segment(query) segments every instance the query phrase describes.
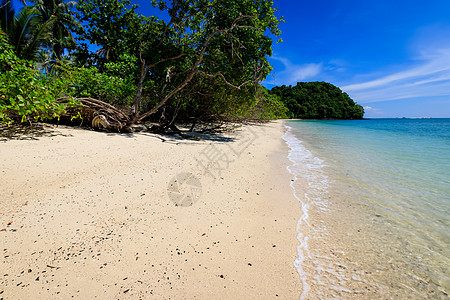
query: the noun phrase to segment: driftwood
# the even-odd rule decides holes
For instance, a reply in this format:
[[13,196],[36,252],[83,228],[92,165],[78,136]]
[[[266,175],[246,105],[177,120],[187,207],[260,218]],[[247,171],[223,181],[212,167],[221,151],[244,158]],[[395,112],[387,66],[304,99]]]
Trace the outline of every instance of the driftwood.
[[[109,131],[122,132],[129,131],[133,121],[122,111],[108,103],[92,98],[73,98],[81,104],[79,105],[68,108],[65,117],[74,118],[78,116],[81,117],[83,123],[88,122],[94,129],[105,129]],[[66,105],[69,102],[70,98],[63,97],[56,100]]]

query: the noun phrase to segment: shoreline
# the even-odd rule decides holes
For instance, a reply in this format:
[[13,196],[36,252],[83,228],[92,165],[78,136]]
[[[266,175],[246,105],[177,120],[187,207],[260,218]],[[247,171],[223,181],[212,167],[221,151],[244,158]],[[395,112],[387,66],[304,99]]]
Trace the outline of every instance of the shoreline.
[[[415,172],[414,166],[409,167],[409,161],[395,156],[406,146],[410,152],[403,152],[404,157],[415,158],[420,166],[423,141],[418,133],[416,142],[408,136],[400,138],[397,133],[375,131],[371,136],[370,128],[391,125],[390,120],[368,126],[366,132],[356,125],[352,131],[319,124],[311,126],[306,123],[286,123],[294,128],[291,143],[295,157],[293,169],[297,178],[293,183],[300,202],[308,208],[303,214],[299,240],[300,274],[306,270],[304,291],[310,287],[310,297],[358,299],[388,298],[394,296],[398,298],[410,297],[427,299],[447,297],[448,293],[448,277],[444,266],[449,264],[445,246],[446,231],[441,229],[439,221],[445,222],[447,216],[430,206],[430,210],[422,208],[431,203],[445,206],[445,201],[433,200],[439,188],[439,178],[445,178],[442,173],[435,172],[432,164],[422,164],[423,172]],[[435,163],[440,160],[445,161],[437,148],[429,150],[427,158]],[[371,144],[364,143],[363,136],[375,142]],[[399,140],[398,144],[385,142],[392,139]],[[401,170],[409,175],[403,178]],[[416,188],[414,183],[424,183]],[[420,210],[420,215],[414,213]]]
[[[302,290],[300,279],[294,266],[298,246],[296,227],[302,210],[289,185],[292,175],[285,169],[289,163],[287,146],[282,139],[285,129],[282,120],[258,126],[245,126],[212,140],[194,141],[143,133],[126,135],[112,134],[60,127],[51,129],[50,133],[33,140],[9,140],[1,144],[0,153],[6,159],[1,169],[4,176],[0,220],[0,244],[2,251],[1,267],[3,272],[0,282],[2,297],[11,298],[88,297],[97,296],[103,298],[121,297],[130,298],[142,297],[227,298],[269,297],[298,298]],[[191,195],[193,206],[175,206],[174,192],[169,186],[179,174],[189,174],[198,179],[197,183],[177,186],[176,194]]]

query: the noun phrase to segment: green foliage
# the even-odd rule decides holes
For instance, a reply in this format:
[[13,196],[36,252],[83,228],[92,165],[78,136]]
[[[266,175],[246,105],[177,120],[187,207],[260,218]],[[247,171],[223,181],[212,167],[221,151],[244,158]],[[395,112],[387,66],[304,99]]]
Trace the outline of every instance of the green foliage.
[[123,55],[137,55],[141,41],[143,29],[148,19],[145,17],[136,13],[137,5],[130,6],[130,0],[80,0],[77,5],[77,19],[84,24],[83,28],[77,32],[79,41],[86,41],[92,44],[97,45],[101,48],[92,54],[88,49],[85,42],[80,44],[76,52],[76,57],[79,63],[83,65],[87,63],[97,66],[100,71],[104,72],[104,64],[108,62],[116,62]]
[[281,101],[279,97],[275,95],[271,95],[267,89],[258,85],[255,92],[255,87],[250,87],[246,89],[231,89],[218,78],[210,79],[200,77],[190,88],[185,90],[175,99],[170,104],[169,108],[175,110],[177,101],[180,100],[183,104],[178,115],[179,120],[187,122],[194,119],[207,121],[222,120],[230,120],[242,118],[253,119],[271,119],[286,118],[287,109]]
[[56,58],[61,59],[65,48],[71,48],[75,47],[75,41],[72,32],[80,30],[81,26],[80,25],[71,12],[71,8],[75,6],[76,2],[74,1],[63,2],[63,0],[30,0],[34,3],[33,7],[39,11],[39,16],[43,24],[51,21],[51,25],[48,29],[49,36],[47,42]]
[[[0,0],[0,8],[2,16],[1,22],[0,85],[0,118],[2,122],[42,120],[57,117],[64,113],[65,106],[54,100],[61,96],[96,98],[130,111],[134,118],[138,114],[149,116],[159,111],[169,119],[173,119],[178,115],[181,120],[203,119],[207,120],[228,119],[236,117],[250,117],[271,118],[284,117],[286,109],[277,96],[260,89],[259,84],[271,71],[267,58],[272,52],[272,42],[267,33],[279,36],[278,20],[274,15],[273,0],[244,0],[228,1],[214,0],[150,1],[153,5],[167,12],[170,20],[162,20],[154,16],[149,17],[137,14],[137,5],[132,5],[130,0],[79,0],[76,13],[69,11],[74,3],[61,0],[32,0],[33,5],[25,7],[16,13],[7,0]],[[74,41],[71,32],[76,32],[80,42],[70,56],[63,56],[65,48],[74,49]],[[92,52],[88,44],[99,46],[97,51]]]
[[193,120],[199,120],[208,122],[216,120],[231,119],[235,118],[238,113],[245,107],[249,108],[255,100],[255,97],[247,91],[234,89],[230,90],[219,78],[204,78],[199,76],[193,79],[190,85],[175,96],[165,105],[165,114],[171,117],[178,108],[177,120],[185,122],[189,122]]
[[289,118],[314,119],[361,119],[364,115],[364,109],[353,101],[347,94],[343,92],[337,87],[329,83],[323,82],[300,82],[293,86],[287,86],[275,87],[271,89],[271,94],[279,96],[288,110],[287,114]]
[[25,6],[16,13],[13,8],[12,0],[0,0],[1,31],[6,34],[9,42],[17,56],[22,59],[37,61],[40,51],[49,48],[53,49],[55,56],[60,59],[64,49],[69,46],[74,47],[74,41],[71,32],[80,26],[71,13],[70,8],[74,6],[74,2],[69,2],[65,3],[60,0],[33,0],[34,6]]
[[44,76],[33,68],[31,62],[19,59],[15,54],[11,46],[7,43],[5,35],[0,33],[0,122],[10,124],[16,119],[22,122],[29,121],[37,121],[55,118],[59,117],[64,111],[66,106],[57,102],[55,99],[63,94],[65,83],[60,78],[49,78]]
[[105,65],[105,73],[113,76],[117,76],[121,78],[127,78],[134,79],[135,75],[139,73],[139,65],[138,58],[134,55],[125,54],[121,54],[118,59],[119,60],[107,62]]
[[47,41],[49,37],[49,27],[52,25],[53,19],[47,23],[43,23],[38,11],[36,8],[27,6],[23,8],[16,14],[11,5],[6,5],[8,0],[2,0],[0,3],[0,15],[8,15],[1,23],[2,27],[1,30],[6,36],[9,43],[13,48],[14,53],[21,59],[32,60],[36,58],[38,53],[41,48]]
[[[133,101],[136,91],[136,86],[131,78],[126,78],[124,79],[117,76],[109,75],[106,73],[101,73],[94,67],[86,68],[83,67],[79,68],[72,68],[70,71],[71,88],[70,86],[69,94],[74,97],[90,97],[102,100],[115,105],[122,106],[129,106]],[[113,63],[115,69],[120,68],[120,67]]]
[[260,119],[278,119],[287,118],[287,114],[288,110],[278,95],[272,94],[265,88],[261,86],[258,97],[259,100],[257,104],[252,110],[253,118]]
[[[224,107],[239,113],[239,102],[248,110],[248,99],[255,101],[255,86],[268,75],[271,70],[267,58],[272,52],[272,40],[267,36],[266,31],[279,36],[278,20],[274,15],[273,1],[263,0],[248,0],[228,1],[206,0],[170,1],[152,1],[153,5],[168,13],[170,20],[166,21],[153,17],[148,17],[137,14],[137,7],[127,0],[80,0],[77,6],[78,18],[84,25],[84,31],[79,33],[80,39],[96,45],[100,48],[94,53],[90,52],[86,44],[80,44],[75,55],[79,65],[96,66],[101,73],[107,73],[128,81],[133,74],[135,82],[139,82],[142,64],[147,68],[143,82],[141,113],[166,106],[167,110],[177,111],[185,117],[223,115]],[[134,69],[126,58],[135,58]],[[128,68],[127,77],[120,69]]]

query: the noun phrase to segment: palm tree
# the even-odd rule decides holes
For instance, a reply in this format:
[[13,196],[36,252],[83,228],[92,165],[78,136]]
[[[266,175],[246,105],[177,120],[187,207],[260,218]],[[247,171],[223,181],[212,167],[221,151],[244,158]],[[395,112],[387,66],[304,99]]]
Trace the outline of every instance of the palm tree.
[[51,35],[50,30],[55,22],[56,18],[51,18],[45,22],[43,22],[38,10],[34,7],[26,6],[20,9],[17,15],[14,10],[11,1],[7,0],[1,0],[0,4],[1,26],[1,31],[6,33],[9,42],[13,47],[14,51],[19,58],[30,60],[34,60],[42,46],[47,46]]
[[[70,43],[75,43],[71,31],[80,26],[75,17],[71,14],[70,10],[75,4],[74,0],[65,3],[61,0],[32,0],[34,6],[23,6],[16,15],[12,4],[12,0],[0,0],[1,31],[7,34],[9,42],[13,47],[18,57],[25,59],[32,60],[37,58],[38,53],[42,48],[51,47],[55,56],[59,61],[64,52],[64,48]],[[20,1],[25,4],[24,0]]]
[[39,56],[37,59],[38,63],[35,65],[36,69],[45,74],[50,75],[56,75],[69,72],[70,68],[74,63],[69,56],[63,56],[59,59],[55,56],[53,50],[47,49],[48,50],[43,50],[39,52]]
[[43,22],[47,22],[53,18],[55,19],[51,29],[51,38],[50,42],[53,52],[57,59],[61,59],[65,48],[69,45],[75,43],[75,41],[71,31],[73,31],[81,26],[73,15],[72,15],[70,10],[75,6],[76,2],[74,1],[63,2],[63,0],[30,0],[34,3],[34,7],[39,10]]

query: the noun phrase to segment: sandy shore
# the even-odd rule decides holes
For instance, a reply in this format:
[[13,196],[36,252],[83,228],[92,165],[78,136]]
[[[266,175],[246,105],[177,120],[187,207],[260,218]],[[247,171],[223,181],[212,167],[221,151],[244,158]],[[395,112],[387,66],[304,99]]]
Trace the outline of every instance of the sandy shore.
[[294,198],[289,185],[292,176],[286,171],[288,149],[281,138],[284,132],[283,122],[275,122],[262,126],[247,126],[221,136],[210,136],[198,141],[145,133],[121,135],[67,128],[49,128],[36,139],[4,139],[0,143],[1,171],[0,208],[0,298],[11,299],[125,298],[192,299],[263,299],[270,298],[299,299],[301,284],[293,263],[297,253],[296,226],[301,207]]

